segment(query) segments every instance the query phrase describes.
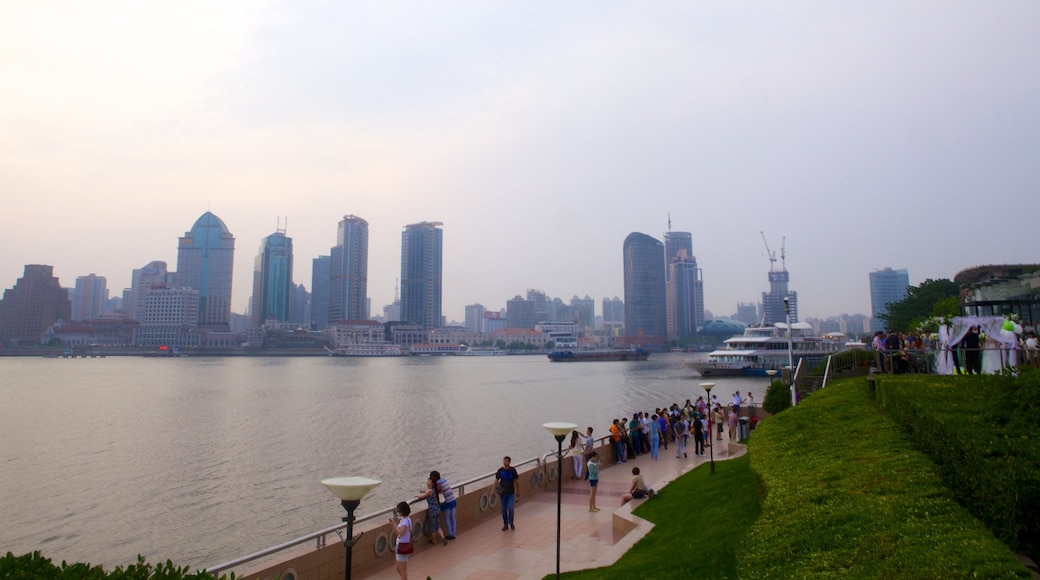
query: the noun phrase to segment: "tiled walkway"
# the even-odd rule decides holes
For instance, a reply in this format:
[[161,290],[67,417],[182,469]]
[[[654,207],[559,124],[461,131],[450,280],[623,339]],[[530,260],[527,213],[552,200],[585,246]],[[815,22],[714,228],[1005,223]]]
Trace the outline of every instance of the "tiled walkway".
[[[556,572],[557,495],[554,490],[541,493],[530,499],[522,497],[516,508],[516,531],[502,531],[501,518],[497,515],[458,531],[457,539],[444,545],[421,544],[410,558],[408,570],[409,579],[539,579]],[[561,572],[611,565],[652,528],[652,524],[631,515],[630,510],[644,499],[621,507],[621,495],[627,492],[631,481],[631,468],[638,465],[647,484],[657,490],[686,472],[708,461],[708,457],[693,457],[691,442],[689,459],[676,459],[674,443],[668,450],[661,448],[658,462],[645,455],[602,470],[597,499],[600,512],[588,512],[589,484],[580,480],[563,480],[561,519]],[[731,444],[724,434],[724,440],[716,442],[715,461],[730,459],[744,453],[744,445]],[[387,566],[360,577],[392,580],[398,578],[392,559]],[[615,532],[614,518],[620,518],[620,530],[630,521],[634,527],[628,532]]]

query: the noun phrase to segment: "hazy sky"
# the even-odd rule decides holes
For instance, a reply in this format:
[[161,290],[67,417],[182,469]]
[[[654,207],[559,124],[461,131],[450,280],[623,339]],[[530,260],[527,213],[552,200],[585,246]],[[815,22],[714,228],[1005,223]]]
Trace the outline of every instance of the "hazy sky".
[[393,299],[403,225],[423,221],[444,223],[444,315],[461,321],[464,305],[479,302],[495,310],[532,287],[568,301],[575,296],[623,297],[622,243],[634,230],[662,239],[670,213],[673,231],[690,231],[704,279],[706,307],[722,317],[767,290],[768,261],[760,230],[777,251],[786,236],[787,264],[803,317],[869,311],[868,272],[885,267],[908,268],[912,285],[980,264],[1038,262],[1036,236],[1040,143],[1040,4],[1034,0],[985,2],[611,2],[607,1],[425,2],[54,2],[0,1],[0,288],[11,288],[27,263],[51,264],[65,287],[89,272],[104,275],[113,296],[129,285],[131,270],[157,259],[176,269],[176,242],[207,209],[222,218],[236,238],[234,311],[245,311],[258,243],[285,219],[295,247],[294,279],[311,289],[311,258],[330,251],[341,216],[356,214],[370,223],[369,288],[374,314]]

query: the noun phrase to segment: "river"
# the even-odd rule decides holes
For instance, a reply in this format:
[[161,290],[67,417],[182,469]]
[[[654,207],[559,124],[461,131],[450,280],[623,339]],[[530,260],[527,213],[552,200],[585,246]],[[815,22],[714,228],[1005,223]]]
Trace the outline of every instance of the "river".
[[[340,522],[340,503],[318,482],[327,477],[361,475],[384,481],[361,504],[359,515],[380,511],[417,493],[432,468],[456,482],[495,470],[508,453],[516,463],[555,449],[555,442],[541,424],[554,420],[594,427],[596,436],[606,434],[611,419],[698,397],[702,379],[681,364],[697,354],[655,354],[646,362],[551,363],[542,356],[355,358],[306,357],[296,358],[228,357],[55,359],[0,357],[0,551],[21,554],[37,549],[52,560],[112,565],[133,563],[139,553],[152,563],[171,559],[176,565],[212,566]],[[725,401],[734,390],[753,392],[759,404],[765,399],[766,378],[717,379],[716,393]]]

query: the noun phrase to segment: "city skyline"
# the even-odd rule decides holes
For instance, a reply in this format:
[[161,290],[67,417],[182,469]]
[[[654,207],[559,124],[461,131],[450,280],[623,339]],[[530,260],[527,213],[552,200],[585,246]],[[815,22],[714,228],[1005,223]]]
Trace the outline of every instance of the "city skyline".
[[[693,253],[704,276],[704,307],[723,317],[767,291],[769,264],[760,231],[776,249],[786,239],[786,263],[802,319],[871,311],[868,273],[891,264],[910,271],[912,286],[981,264],[1034,263],[1029,204],[1040,170],[1032,160],[1040,146],[1040,80],[1027,73],[1040,65],[1039,4],[1015,0],[992,6],[960,1],[937,5],[884,2],[854,7],[803,2],[726,5],[631,5],[613,2],[470,4],[447,2],[362,6],[226,3],[217,7],[189,1],[104,10],[92,6],[13,3],[0,8],[0,185],[0,287],[11,288],[27,264],[50,264],[66,288],[90,272],[105,277],[111,296],[130,286],[132,270],[154,261],[176,264],[176,238],[204,211],[220,216],[242,248],[252,249],[282,221],[294,241],[295,281],[311,288],[311,263],[335,245],[335,224],[344,215],[361,215],[370,223],[368,293],[374,313],[394,300],[403,225],[433,220],[444,223],[443,314],[462,321],[467,303],[498,309],[530,287],[562,298],[623,296],[622,243],[632,231],[662,239],[670,227],[692,234]],[[244,313],[251,291],[252,255],[234,261],[232,311]]]

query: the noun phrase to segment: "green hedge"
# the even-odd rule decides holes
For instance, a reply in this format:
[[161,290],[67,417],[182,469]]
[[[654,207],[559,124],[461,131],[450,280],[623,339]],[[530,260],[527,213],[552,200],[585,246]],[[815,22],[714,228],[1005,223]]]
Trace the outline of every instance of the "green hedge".
[[1014,549],[1040,562],[1040,372],[1027,368],[1020,376],[996,375],[939,377],[935,376],[879,376],[876,385],[876,397],[879,405],[903,427],[912,442],[931,458],[956,499],[989,527],[995,535]]
[[749,532],[739,565],[740,578],[795,578],[824,576],[867,578],[1029,577],[1029,573],[1008,548],[951,497],[930,460],[907,441],[897,425],[872,403],[863,378],[841,380],[803,400],[799,405],[762,422],[748,445],[752,469],[759,475],[765,493],[760,517]]
[[[137,563],[125,567],[119,566],[110,571],[106,571],[99,565],[93,566],[87,563],[77,563],[69,564],[63,561],[60,565],[56,565],[48,558],[43,557],[39,551],[15,557],[10,551],[0,560],[0,580],[15,579],[39,579],[98,580],[102,579],[131,580],[215,580],[219,578],[201,570],[190,572],[188,567],[178,568],[168,560],[153,567],[139,555]],[[220,579],[229,578],[223,574]],[[234,580],[234,573],[229,579]]]

